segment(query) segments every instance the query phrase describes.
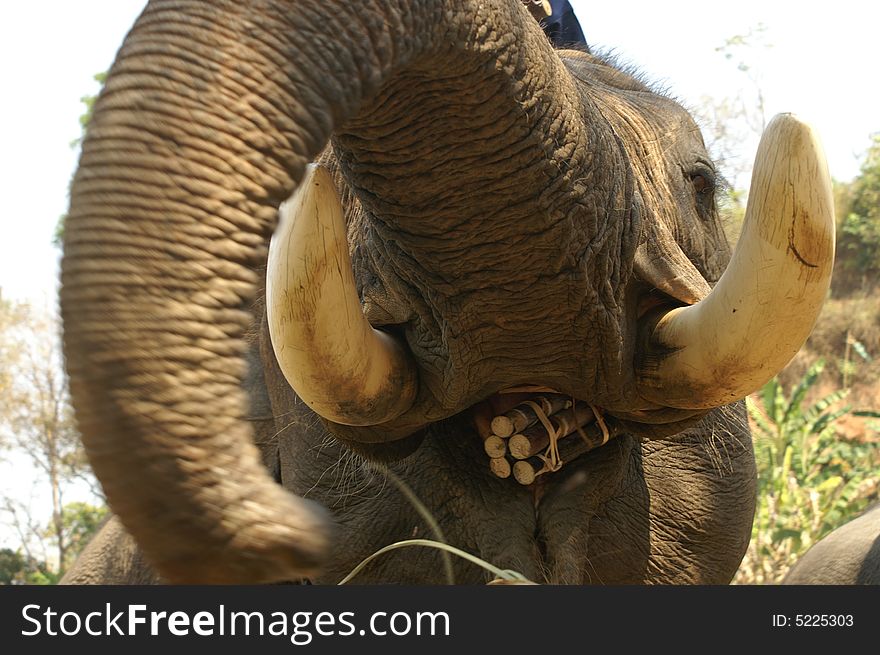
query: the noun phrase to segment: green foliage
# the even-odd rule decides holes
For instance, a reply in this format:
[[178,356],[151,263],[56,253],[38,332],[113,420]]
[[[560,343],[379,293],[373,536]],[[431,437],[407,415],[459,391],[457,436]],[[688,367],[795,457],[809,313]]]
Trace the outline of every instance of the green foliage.
[[67,215],[66,213],[59,216],[59,217],[53,232],[52,242],[55,247],[61,248],[63,243],[64,233],[64,228]]
[[[89,123],[93,115],[94,107],[100,92],[103,87],[107,77],[107,72],[102,72],[94,75],[93,78],[100,86],[99,93],[92,95],[81,96],[81,101],[85,108],[79,118],[79,122],[81,127],[81,133],[79,137],[71,142],[71,148],[75,149],[80,147],[87,133]],[[57,221],[53,236],[53,244],[57,247],[61,247],[63,242],[64,226],[66,218],[66,214],[62,214]]]
[[718,198],[718,206],[719,214],[725,234],[731,247],[735,246],[741,233],[745,216],[746,202],[745,193],[740,190],[736,190],[731,187],[726,189]]
[[[47,563],[30,555],[25,545],[18,550],[0,549],[0,584],[13,585],[23,584],[38,585],[56,584],[82,551],[101,526],[110,511],[105,507],[79,502],[65,504],[61,511],[61,538],[65,544],[64,553],[64,561],[59,566],[57,562]],[[58,527],[53,517],[37,535],[53,545],[59,544]],[[23,547],[27,552],[22,552]]]
[[843,274],[834,286],[838,293],[856,290],[866,292],[876,285],[880,270],[880,134],[875,134],[857,178],[837,195],[841,201],[842,220],[838,228],[838,245],[837,249],[838,269]]
[[[81,101],[84,106],[84,112],[79,116],[79,121],[81,128],[81,135],[71,143],[71,148],[76,148],[80,146],[87,132],[89,122],[90,122],[99,93],[92,95],[81,96]],[[107,72],[102,72],[94,75],[93,79],[100,85],[99,92],[103,87],[107,77]]]
[[770,381],[758,394],[759,402],[748,399],[748,411],[754,424],[755,448],[758,471],[758,500],[751,545],[737,580],[741,582],[779,582],[797,558],[814,543],[861,511],[877,493],[876,479],[880,474],[876,445],[848,440],[839,435],[837,421],[851,412],[850,406],[840,406],[848,390],[835,391],[811,403],[805,402],[825,366],[820,360],[811,367],[788,395],[776,379]]
[[[81,502],[67,503],[61,510],[64,539],[67,545],[65,553],[66,560],[63,569],[67,569],[76,559],[100,527],[103,521],[107,517],[109,510],[103,506],[99,507]],[[52,541],[57,541],[54,531],[56,527],[51,523],[46,530],[46,536]]]
[[840,227],[840,237],[839,252],[845,268],[860,273],[870,274],[880,270],[880,204],[877,207],[862,214],[851,212],[846,215]]
[[57,582],[57,576],[50,571],[46,564],[18,551],[5,548],[0,550],[0,585],[47,584],[53,584]]

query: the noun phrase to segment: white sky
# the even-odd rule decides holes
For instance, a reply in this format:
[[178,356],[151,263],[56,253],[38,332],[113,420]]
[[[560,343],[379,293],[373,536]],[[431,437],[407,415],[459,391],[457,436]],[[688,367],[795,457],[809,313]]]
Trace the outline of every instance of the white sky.
[[[760,22],[767,26],[766,41],[774,45],[760,62],[769,118],[779,111],[793,111],[814,122],[825,144],[833,177],[848,180],[858,172],[858,158],[868,146],[870,133],[880,131],[880,89],[875,71],[877,28],[880,11],[874,3],[841,0],[810,13],[802,1],[741,0],[726,4],[673,0],[662,2],[634,1],[605,3],[571,0],[591,45],[613,49],[690,104],[698,104],[702,95],[732,96],[744,85],[744,76],[714,51],[727,37],[748,32]],[[98,89],[91,76],[108,68],[124,36],[145,3],[141,0],[79,0],[74,3],[58,0],[46,3],[1,3],[0,8],[0,63],[5,100],[0,105],[0,127],[3,131],[0,165],[0,226],[0,287],[6,297],[25,297],[54,306],[57,251],[50,244],[57,218],[67,209],[67,188],[77,157],[68,144],[79,135],[80,98]]]
[[[687,0],[607,2],[571,0],[591,45],[612,49],[693,106],[705,95],[734,96],[745,83],[744,76],[714,51],[730,36],[746,33],[760,23],[766,25],[765,41],[773,45],[759,61],[769,117],[780,111],[793,111],[813,122],[824,141],[833,177],[844,181],[858,173],[858,158],[868,146],[870,134],[880,131],[880,87],[876,70],[877,27],[880,11],[874,3],[846,0],[823,4],[821,10],[808,10],[810,3],[799,1],[738,0],[724,4]],[[58,217],[67,210],[67,188],[77,157],[68,144],[80,134],[81,97],[98,90],[92,76],[108,68],[125,34],[145,4],[143,0],[53,0],[49,2],[0,3],[0,65],[3,99],[0,105],[0,199],[0,284],[4,297],[27,299],[52,309],[55,304],[58,253],[50,243]],[[31,481],[24,466],[0,466],[0,494],[11,486],[30,494]]]
[[590,44],[611,49],[669,88],[675,96],[694,106],[704,94],[716,97],[733,96],[748,83],[744,75],[714,51],[731,36],[745,34],[760,24],[767,26],[764,39],[770,46],[757,61],[769,119],[778,112],[794,112],[813,124],[823,141],[833,178],[847,181],[858,173],[860,158],[869,145],[870,134],[880,131],[880,87],[878,83],[876,50],[880,12],[876,3],[857,0],[838,0],[832,3],[813,3],[789,0],[736,0],[732,2],[635,1],[602,3],[585,0],[571,0]]

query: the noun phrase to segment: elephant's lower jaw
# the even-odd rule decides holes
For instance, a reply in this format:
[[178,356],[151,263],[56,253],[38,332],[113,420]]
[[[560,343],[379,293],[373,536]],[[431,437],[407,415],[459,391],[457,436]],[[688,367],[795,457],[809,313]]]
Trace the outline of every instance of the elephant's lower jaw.
[[348,436],[349,426],[334,426],[333,436],[351,452],[369,461],[379,463],[391,463],[407,458],[418,450],[424,439],[427,425],[406,436],[390,441],[370,443]]
[[[470,435],[463,436],[481,444],[486,468],[498,477],[527,486],[545,483],[565,465],[604,445],[622,433],[650,439],[667,437],[688,428],[699,420],[706,412],[668,408],[613,413],[575,396],[538,385],[524,384],[502,390],[461,411],[471,428]],[[409,457],[420,447],[433,421],[412,426],[398,425],[391,429],[386,426],[354,427],[330,424],[330,432],[351,451],[370,461],[388,463]],[[365,433],[370,433],[373,439],[364,439]]]
[[[564,450],[566,458],[571,458],[605,443],[613,436],[601,416],[601,410],[586,402],[548,388],[535,385],[520,385],[496,393],[455,414],[465,418],[464,424],[471,428],[460,437],[482,445],[481,449],[489,459],[503,459],[508,465],[506,474],[498,477],[510,477],[518,460],[537,462],[540,457],[547,458],[549,468],[540,474],[561,468],[560,454],[557,444],[564,438],[581,435],[582,446],[574,451],[569,447]],[[331,433],[350,450],[371,461],[392,462],[408,457],[418,449],[431,425],[438,421],[429,421],[415,427],[397,426],[391,431],[386,426],[354,427],[329,424]],[[498,420],[511,422],[506,415],[517,418],[516,424],[511,423],[508,430],[498,430]],[[493,418],[499,434],[493,433]],[[574,425],[575,413],[580,420]],[[568,446],[575,439],[566,439]],[[531,480],[520,483],[532,484]],[[528,415],[523,420],[523,411]]]

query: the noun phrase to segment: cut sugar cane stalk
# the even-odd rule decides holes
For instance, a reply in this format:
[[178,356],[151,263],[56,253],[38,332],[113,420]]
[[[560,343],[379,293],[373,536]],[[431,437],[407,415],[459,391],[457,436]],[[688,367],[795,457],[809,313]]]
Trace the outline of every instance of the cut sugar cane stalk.
[[496,458],[503,457],[507,451],[507,446],[504,440],[492,434],[491,425],[492,412],[487,403],[482,403],[475,407],[472,416],[474,427],[480,437],[483,441],[484,451],[488,454],[490,458]]
[[[573,435],[566,439],[558,441],[558,449],[560,461],[559,466],[574,459],[587,452],[606,443],[605,433],[595,424],[588,424],[581,429],[579,435]],[[512,470],[513,476],[520,484],[527,485],[534,483],[537,477],[551,471],[547,459],[540,456],[534,456],[527,459],[517,461],[513,465]]]
[[[508,437],[538,422],[539,418],[533,406],[526,402],[501,415],[495,417],[491,423],[492,432],[501,437]],[[569,406],[572,402],[564,395],[547,395],[536,397],[532,402],[538,405],[547,417]]]
[[[518,459],[524,459],[536,455],[548,446],[550,442],[550,436],[542,423],[530,427],[517,434],[511,436],[508,442],[508,449],[513,456]],[[591,407],[585,403],[565,409],[549,417],[551,424],[555,429],[559,439],[565,438],[573,433],[580,427],[595,420],[596,415]]]
[[491,434],[485,438],[483,443],[485,452],[491,458],[502,458],[507,452],[507,444],[506,440],[494,434]]
[[521,460],[514,463],[512,469],[513,475],[517,482],[524,486],[532,484],[542,472],[543,462],[539,460],[537,464],[529,460]]
[[[530,485],[541,475],[550,471],[546,461],[538,456],[515,462],[512,468],[513,475],[517,482],[523,485]],[[572,438],[559,443],[559,452],[562,463],[568,461],[590,450],[589,446],[580,439]]]
[[491,458],[489,466],[490,470],[496,477],[504,479],[510,477],[512,470],[511,464],[506,457],[501,457],[497,458]]

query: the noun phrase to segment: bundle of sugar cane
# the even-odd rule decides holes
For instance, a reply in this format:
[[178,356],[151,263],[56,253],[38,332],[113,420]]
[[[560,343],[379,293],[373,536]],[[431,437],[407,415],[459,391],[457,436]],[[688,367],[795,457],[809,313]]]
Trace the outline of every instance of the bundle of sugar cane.
[[490,423],[486,424],[486,417],[482,413],[476,417],[478,431],[483,440],[484,450],[491,459],[490,468],[498,477],[505,478],[510,476],[510,466],[501,461],[508,452],[508,445],[507,438],[520,430],[539,423],[539,411],[545,417],[571,406],[571,402],[566,396],[558,395],[537,396],[534,400],[524,402],[504,414],[492,418]]
[[551,416],[564,409],[571,407],[571,401],[567,396],[556,394],[558,395],[545,395],[539,396],[530,401],[523,402],[511,410],[499,416],[494,417],[491,422],[491,429],[493,434],[502,438],[506,438],[539,422],[538,409],[545,416]]
[[[550,443],[551,435],[543,423],[537,423],[511,436],[508,441],[508,451],[517,459],[525,459],[533,456],[546,449]],[[554,430],[557,439],[563,439],[571,435],[580,427],[595,420],[595,413],[589,405],[583,403],[560,411],[548,417],[550,424]]]
[[589,422],[578,429],[568,438],[561,438],[557,444],[556,461],[552,461],[552,457],[545,455],[537,455],[516,461],[511,468],[513,476],[521,485],[531,485],[539,475],[557,470],[566,462],[570,461],[591,450],[607,443],[610,434],[602,421],[600,414],[595,413],[596,423]]
[[[503,414],[492,417],[487,404],[481,406],[474,416],[476,428],[483,441],[484,450],[490,458],[489,469],[497,478],[507,478],[512,475],[522,484],[531,484],[538,475],[551,470],[558,470],[562,463],[607,442],[608,434],[598,410],[586,403],[574,403],[569,397],[541,387],[541,395],[522,402]],[[588,431],[583,430],[595,421],[599,424]],[[581,438],[573,437],[578,432]]]
[[[484,403],[477,406],[474,411],[473,418],[475,428],[480,437],[483,441],[484,450],[489,457],[495,459],[504,457],[507,452],[507,446],[506,441],[492,432],[491,426],[492,414],[487,403]],[[506,475],[502,475],[498,477],[509,477],[509,470]]]
[[508,458],[504,456],[502,456],[495,458],[490,458],[490,462],[489,466],[490,470],[496,477],[504,479],[510,477],[512,470],[512,465]]

